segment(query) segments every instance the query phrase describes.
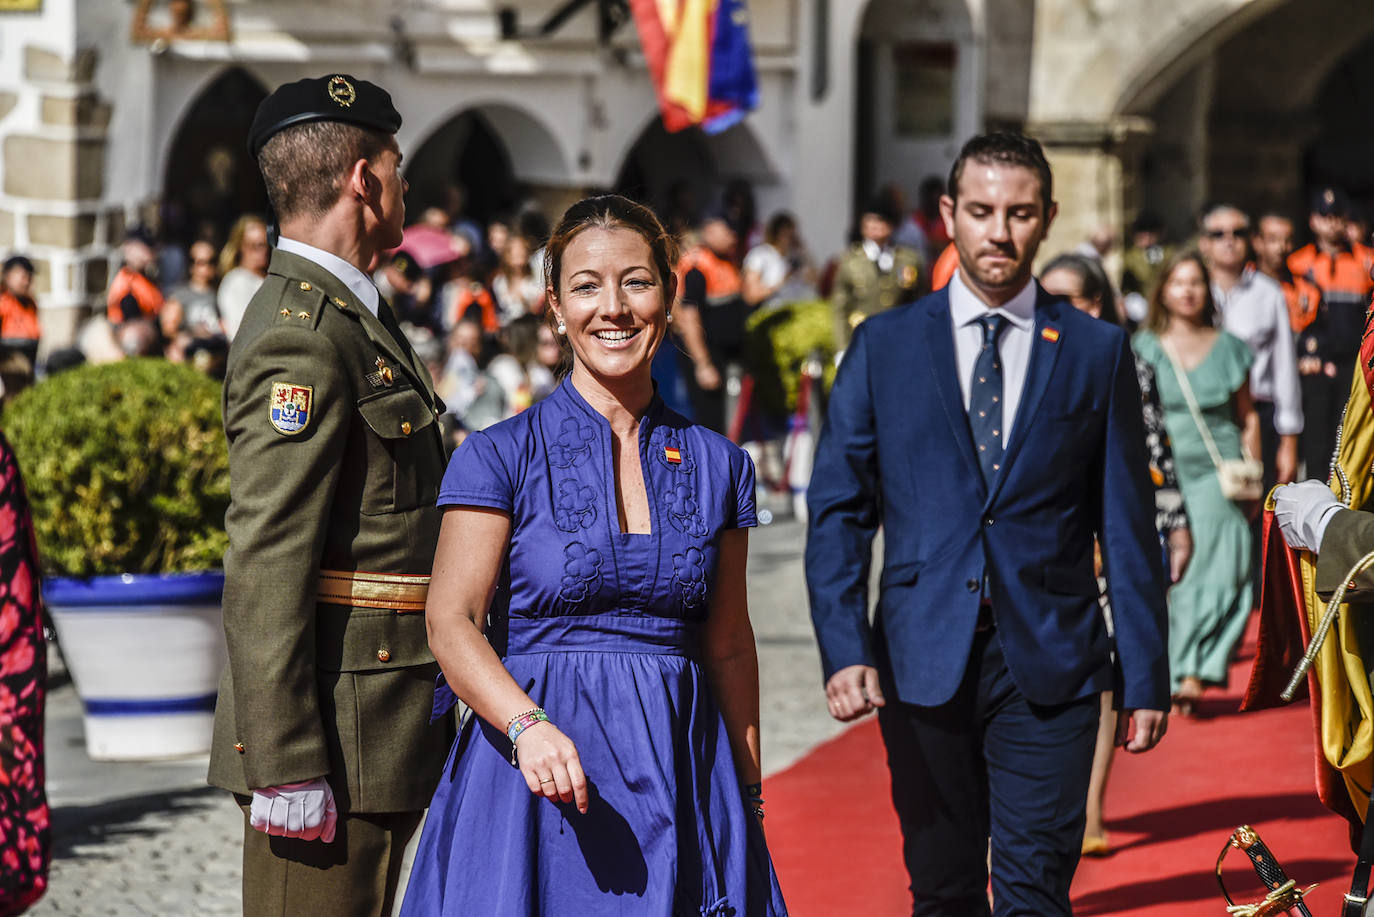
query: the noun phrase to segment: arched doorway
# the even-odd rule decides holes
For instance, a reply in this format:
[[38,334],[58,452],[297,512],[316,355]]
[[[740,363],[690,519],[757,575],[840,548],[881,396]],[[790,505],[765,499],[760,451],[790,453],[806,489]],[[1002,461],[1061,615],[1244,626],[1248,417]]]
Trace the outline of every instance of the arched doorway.
[[409,186],[406,202],[409,219],[417,219],[426,207],[440,207],[451,210],[454,203],[454,189],[461,189],[463,194],[462,211],[466,217],[483,226],[492,218],[516,206],[521,197],[509,150],[487,116],[480,111],[470,110],[454,116],[425,139],[413,154],[406,156],[405,173]]
[[905,190],[908,200],[914,202],[921,181],[930,176],[944,177],[963,140],[978,130],[982,120],[979,41],[965,0],[872,0],[861,21],[856,57],[854,192],[856,206],[884,185],[895,182]]
[[756,218],[761,221],[785,201],[785,190],[767,155],[746,121],[711,136],[696,128],[669,134],[658,117],[654,117],[625,155],[612,190],[651,205],[670,228],[678,231],[690,227],[706,212],[719,208],[727,185],[747,185],[754,195]]
[[1310,189],[1327,183],[1342,187],[1369,213],[1374,213],[1374,172],[1369,167],[1374,160],[1374,125],[1366,115],[1374,109],[1374,38],[1370,38],[1334,65],[1319,89],[1312,111],[1320,126],[1304,158],[1306,185]]
[[245,213],[267,214],[268,204],[266,193],[258,168],[246,150],[246,140],[256,109],[267,93],[263,86],[245,70],[236,67],[225,71],[202,91],[183,117],[169,150],[163,185],[162,214],[163,238],[184,246],[202,237],[221,245],[232,223]]

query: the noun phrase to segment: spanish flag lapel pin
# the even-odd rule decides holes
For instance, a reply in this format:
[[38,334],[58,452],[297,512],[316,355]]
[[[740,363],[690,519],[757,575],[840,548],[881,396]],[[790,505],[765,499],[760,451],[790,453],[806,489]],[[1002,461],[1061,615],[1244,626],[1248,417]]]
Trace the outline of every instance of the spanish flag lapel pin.
[[1060,333],[1058,329],[1052,326],[1046,326],[1041,329],[1040,335],[1042,339],[1050,343],[1056,343],[1060,337]]
[[677,447],[664,446],[664,455],[667,462],[671,464],[681,464],[682,458],[681,452]]

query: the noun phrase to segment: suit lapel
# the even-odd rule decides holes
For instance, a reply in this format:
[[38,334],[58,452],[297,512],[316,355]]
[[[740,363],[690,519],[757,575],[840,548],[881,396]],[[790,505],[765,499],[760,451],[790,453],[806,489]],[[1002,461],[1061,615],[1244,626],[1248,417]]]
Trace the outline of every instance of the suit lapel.
[[973,450],[972,435],[968,424],[958,372],[953,329],[948,304],[948,295],[933,299],[919,319],[922,325],[920,337],[925,343],[936,388],[956,446],[968,465],[972,475],[981,483],[982,474]]
[[1058,320],[1060,309],[1065,307],[1062,300],[1051,299],[1037,284],[1037,301],[1028,366],[1017,410],[1005,451],[1001,471],[994,480],[988,502],[995,498],[1026,438],[1048,389],[1055,365],[1063,348],[1062,329]]

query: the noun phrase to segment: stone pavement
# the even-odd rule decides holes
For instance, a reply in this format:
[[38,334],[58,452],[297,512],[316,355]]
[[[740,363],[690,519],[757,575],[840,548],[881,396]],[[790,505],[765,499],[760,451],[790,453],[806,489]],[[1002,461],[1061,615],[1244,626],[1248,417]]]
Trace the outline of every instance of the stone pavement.
[[[239,914],[241,813],[228,794],[204,786],[206,759],[150,763],[91,762],[85,757],[78,700],[55,659],[54,687],[49,694],[47,755],[54,828],[54,856],[48,895],[29,912],[34,917],[77,915],[84,917],[171,917]],[[801,561],[803,525],[782,518],[752,535],[749,579],[751,610],[760,656],[765,773],[781,770],[842,728],[826,715],[820,683],[819,659],[809,623]]]

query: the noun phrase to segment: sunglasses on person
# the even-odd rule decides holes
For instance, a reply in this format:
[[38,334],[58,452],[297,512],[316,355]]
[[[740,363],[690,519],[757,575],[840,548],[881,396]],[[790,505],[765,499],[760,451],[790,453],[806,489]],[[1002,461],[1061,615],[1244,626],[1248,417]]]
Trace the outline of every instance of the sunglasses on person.
[[1242,227],[1238,229],[1210,229],[1204,231],[1205,237],[1212,240],[1220,240],[1225,238],[1240,239],[1245,239],[1249,234],[1249,227]]

